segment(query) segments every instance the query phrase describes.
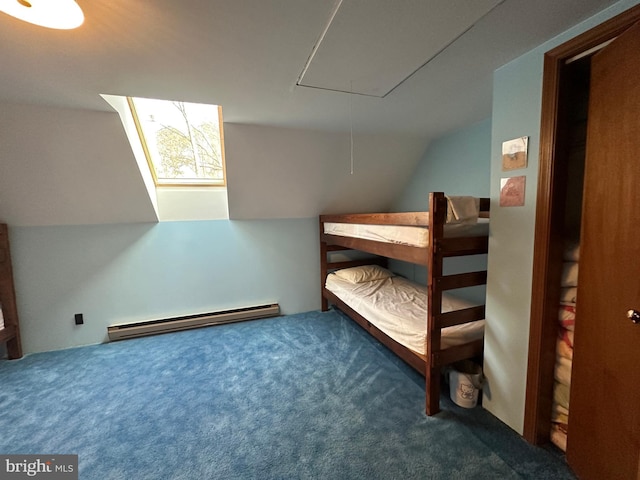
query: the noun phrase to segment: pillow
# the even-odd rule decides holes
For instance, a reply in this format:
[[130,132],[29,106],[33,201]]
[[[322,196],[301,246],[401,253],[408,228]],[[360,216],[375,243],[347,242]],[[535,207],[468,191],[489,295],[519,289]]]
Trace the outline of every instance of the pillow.
[[468,196],[454,196],[452,197],[446,196],[448,204],[446,224],[475,224],[478,222],[479,210],[479,198]]
[[341,279],[353,283],[360,283],[389,278],[395,275],[392,272],[378,265],[363,265],[365,266],[360,266],[337,270],[334,274]]

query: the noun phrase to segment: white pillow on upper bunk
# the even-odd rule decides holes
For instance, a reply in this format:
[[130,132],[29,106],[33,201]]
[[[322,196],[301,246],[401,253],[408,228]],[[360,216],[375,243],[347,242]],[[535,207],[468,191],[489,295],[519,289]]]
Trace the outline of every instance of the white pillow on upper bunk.
[[361,266],[353,267],[337,270],[334,274],[338,277],[346,281],[353,283],[362,283],[377,280],[382,280],[394,276],[394,273],[378,265],[365,265]]
[[480,206],[479,198],[468,196],[446,196],[448,204],[446,223],[449,224],[460,224],[473,225],[477,223],[478,221]]

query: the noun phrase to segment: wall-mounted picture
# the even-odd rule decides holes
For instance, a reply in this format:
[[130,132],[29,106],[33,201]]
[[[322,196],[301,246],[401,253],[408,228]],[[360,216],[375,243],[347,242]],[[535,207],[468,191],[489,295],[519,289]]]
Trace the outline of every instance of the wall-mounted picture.
[[500,201],[500,207],[507,207],[524,206],[525,202],[525,194],[526,176],[515,176],[517,177],[501,178]]
[[524,136],[511,140],[503,142],[502,147],[502,171],[526,168],[527,164],[528,136]]

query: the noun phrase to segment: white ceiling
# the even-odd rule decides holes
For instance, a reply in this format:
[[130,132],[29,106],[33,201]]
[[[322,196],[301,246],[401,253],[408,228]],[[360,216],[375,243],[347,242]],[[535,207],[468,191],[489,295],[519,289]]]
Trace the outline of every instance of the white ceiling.
[[[226,122],[341,131],[350,129],[349,108],[355,131],[402,133],[430,138],[490,116],[492,71],[616,1],[605,0],[351,0],[78,0],[87,20],[81,28],[71,31],[57,31],[29,25],[0,13],[0,102],[24,103],[92,110],[109,110],[99,94],[127,95],[222,104]],[[303,81],[315,86],[343,89],[356,80],[376,95],[392,91],[382,98],[348,94],[296,85],[317,43],[319,47]]]

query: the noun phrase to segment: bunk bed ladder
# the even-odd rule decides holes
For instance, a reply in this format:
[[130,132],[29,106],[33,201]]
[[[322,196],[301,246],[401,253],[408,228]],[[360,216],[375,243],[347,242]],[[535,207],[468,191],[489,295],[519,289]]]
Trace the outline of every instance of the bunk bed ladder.
[[440,242],[444,234],[444,227],[447,211],[447,200],[442,192],[434,192],[429,195],[429,242],[431,254],[428,259],[428,271],[427,286],[429,291],[428,298],[427,338],[426,355],[429,360],[425,373],[426,391],[426,414],[430,416],[439,412],[440,396],[440,366],[436,354],[440,350],[441,330],[436,326],[437,320],[434,312],[441,312],[442,302],[442,290],[437,280],[443,276],[443,259]]
[[[442,295],[444,291],[486,284],[487,270],[444,275],[443,268],[444,258],[456,256],[488,253],[488,238],[473,237],[455,238],[444,238],[444,225],[446,221],[448,202],[443,192],[430,193],[429,208],[429,240],[431,247],[428,262],[428,311],[427,326],[428,332],[426,350],[428,365],[425,376],[427,396],[426,401],[426,414],[432,415],[439,412],[440,388],[440,373],[442,367],[462,359],[476,356],[483,348],[483,339],[441,350],[441,329],[485,318],[485,305],[475,306],[442,314]],[[489,211],[489,203],[483,199],[481,210]]]

